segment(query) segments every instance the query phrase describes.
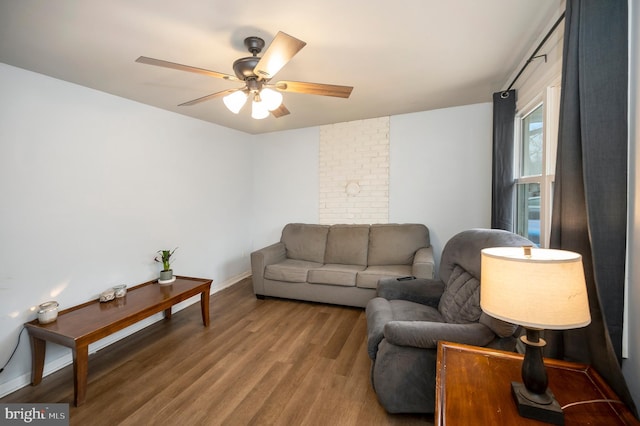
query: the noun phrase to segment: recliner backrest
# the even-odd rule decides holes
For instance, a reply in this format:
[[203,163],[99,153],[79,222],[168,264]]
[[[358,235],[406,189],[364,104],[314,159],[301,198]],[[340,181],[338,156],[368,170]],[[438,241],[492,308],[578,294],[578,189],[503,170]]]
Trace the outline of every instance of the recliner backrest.
[[480,252],[483,248],[496,247],[515,247],[535,244],[523,237],[507,231],[494,229],[482,229],[478,228],[463,231],[453,236],[446,244],[443,250],[439,270],[439,278],[446,284],[449,280],[452,272],[457,264],[478,279],[480,278],[480,271],[481,257]]
[[445,290],[442,295],[439,302],[438,308],[446,323],[464,324],[478,321],[482,312],[480,305],[480,284],[479,280],[460,266],[456,265],[450,277],[449,281],[445,283]]

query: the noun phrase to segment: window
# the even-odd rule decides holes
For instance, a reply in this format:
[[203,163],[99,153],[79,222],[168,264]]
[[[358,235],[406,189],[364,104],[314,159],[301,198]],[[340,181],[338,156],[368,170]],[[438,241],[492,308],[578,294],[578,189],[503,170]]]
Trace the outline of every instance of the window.
[[555,158],[557,141],[559,106],[559,86],[552,86],[534,103],[516,118],[516,151],[518,160],[516,164],[516,233],[529,239],[541,247],[547,247],[549,240],[553,186],[555,169]]

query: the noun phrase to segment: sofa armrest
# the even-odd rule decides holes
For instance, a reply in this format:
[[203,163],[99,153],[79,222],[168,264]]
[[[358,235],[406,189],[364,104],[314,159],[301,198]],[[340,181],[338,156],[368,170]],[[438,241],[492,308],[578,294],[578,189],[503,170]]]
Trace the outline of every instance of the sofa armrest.
[[395,278],[382,279],[378,283],[377,292],[377,296],[389,300],[399,299],[406,300],[437,308],[441,297],[444,291],[444,283],[438,280],[426,279],[416,279],[401,281]]
[[255,295],[264,295],[264,272],[267,265],[278,263],[284,261],[286,258],[286,252],[285,243],[279,242],[266,247],[251,253],[251,262],[252,278]]
[[414,259],[412,267],[412,275],[418,278],[434,279],[435,264],[433,252],[433,248],[431,247],[423,247],[417,250],[414,256]]
[[495,339],[496,335],[489,328],[482,324],[478,323],[461,324],[441,323],[425,321],[391,321],[384,326],[384,337],[390,343],[401,346],[405,346],[429,349],[436,349],[438,341],[448,341],[477,346],[485,346]]

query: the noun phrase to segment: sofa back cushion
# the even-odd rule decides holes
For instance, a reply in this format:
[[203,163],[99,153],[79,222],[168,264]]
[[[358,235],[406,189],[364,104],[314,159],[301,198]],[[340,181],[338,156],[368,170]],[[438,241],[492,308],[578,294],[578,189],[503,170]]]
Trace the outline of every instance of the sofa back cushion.
[[369,235],[369,225],[331,225],[328,232],[325,256],[325,264],[360,265],[367,266],[367,259]]
[[428,230],[426,226],[421,224],[375,224],[370,226],[369,237],[368,260],[366,265],[407,265],[412,264],[415,252],[422,247],[429,247],[430,243]]
[[291,223],[286,225],[283,229],[281,238],[281,242],[285,244],[287,258],[291,259],[322,263],[324,262],[326,244],[329,225]]

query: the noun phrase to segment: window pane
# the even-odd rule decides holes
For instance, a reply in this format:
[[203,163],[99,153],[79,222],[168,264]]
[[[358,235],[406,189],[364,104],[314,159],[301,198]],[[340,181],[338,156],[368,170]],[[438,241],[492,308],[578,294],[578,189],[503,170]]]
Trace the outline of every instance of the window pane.
[[541,175],[543,163],[542,159],[543,149],[543,106],[541,105],[524,118],[522,128],[521,171],[520,176],[528,176]]
[[527,238],[539,246],[540,242],[540,183],[530,183],[528,184],[521,184],[517,185],[517,212],[516,229],[518,234]]

